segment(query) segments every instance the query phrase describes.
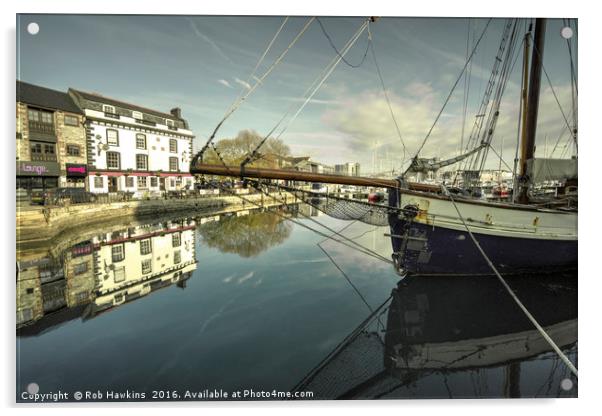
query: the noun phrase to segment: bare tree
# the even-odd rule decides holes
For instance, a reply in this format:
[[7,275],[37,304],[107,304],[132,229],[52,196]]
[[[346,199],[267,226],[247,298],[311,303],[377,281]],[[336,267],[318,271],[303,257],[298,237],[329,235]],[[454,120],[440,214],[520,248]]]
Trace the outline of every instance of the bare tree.
[[[263,139],[261,135],[255,131],[246,129],[239,132],[235,138],[229,139],[222,139],[216,142],[216,147],[223,160],[228,164],[237,165],[243,162],[256,148]],[[289,147],[280,139],[269,137],[257,152],[257,157],[249,163],[249,166],[264,167],[278,167],[277,159],[289,156],[291,152]],[[222,164],[218,156],[213,149],[209,148],[206,152],[203,159],[205,163],[214,164]]]

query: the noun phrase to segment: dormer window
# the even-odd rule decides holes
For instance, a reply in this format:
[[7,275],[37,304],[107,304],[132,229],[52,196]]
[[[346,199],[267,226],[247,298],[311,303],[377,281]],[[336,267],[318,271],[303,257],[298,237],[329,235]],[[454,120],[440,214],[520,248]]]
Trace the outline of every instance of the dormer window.
[[103,112],[106,113],[112,114],[116,114],[115,107],[113,106],[107,105],[103,105]]
[[174,121],[170,119],[166,119],[166,123],[168,127],[174,127]]
[[142,120],[143,118],[143,116],[141,112],[137,111],[133,111],[133,118],[137,120]]

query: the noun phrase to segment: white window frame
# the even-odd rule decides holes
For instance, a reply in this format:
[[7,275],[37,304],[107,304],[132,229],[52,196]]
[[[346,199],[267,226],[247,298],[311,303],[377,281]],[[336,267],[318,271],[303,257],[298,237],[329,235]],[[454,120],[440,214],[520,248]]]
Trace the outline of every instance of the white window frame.
[[[110,146],[119,146],[119,131],[115,129],[106,129],[106,134],[107,144]],[[116,140],[117,141],[112,143],[110,138],[109,135],[110,131],[112,134],[114,131]]]
[[143,120],[143,114],[141,112],[137,111],[133,111],[132,113],[132,117],[137,120]]
[[[148,155],[139,153],[135,155],[136,169],[137,170],[144,171],[148,171],[149,164],[149,160]],[[140,160],[144,160],[144,167],[139,167],[139,157],[141,157]]]
[[[112,170],[120,170],[121,168],[121,163],[120,156],[121,156],[120,152],[110,151],[109,151],[105,153],[106,163],[107,169]],[[117,163],[118,163],[117,167],[111,166],[110,167],[109,159],[109,155],[117,155]]]
[[103,107],[103,112],[106,113],[112,114],[116,114],[116,110],[114,106],[103,104],[102,109]]
[[141,262],[141,273],[144,275],[152,273],[152,258],[148,258],[150,259],[143,259]]
[[169,127],[174,127],[174,121],[170,119],[166,119],[166,125]]
[[[178,172],[179,170],[179,158],[177,157],[169,157],[169,171],[172,172]],[[172,169],[172,161],[175,161],[175,169]]]
[[[123,243],[119,243],[111,246],[111,254],[112,262],[114,263],[123,261],[125,258],[125,247]],[[120,254],[121,258],[119,258],[118,254]],[[119,253],[116,253],[116,251],[119,252]]]
[[[140,241],[140,253],[141,255],[145,255],[152,254],[152,240],[149,238],[141,240]],[[148,242],[148,250],[142,248],[145,247],[146,247],[146,245]]]
[[115,268],[114,273],[114,282],[116,283],[120,283],[126,280],[125,267],[126,266],[121,266],[123,267]]
[[[140,149],[145,150],[147,149],[147,144],[146,135],[142,133],[136,133],[136,149]],[[142,148],[139,144],[139,140],[144,140],[144,144]]]
[[176,232],[172,234],[172,247],[181,247],[181,234],[180,232]]
[[94,188],[96,189],[100,189],[104,188],[104,177],[100,176],[95,176],[94,179]]

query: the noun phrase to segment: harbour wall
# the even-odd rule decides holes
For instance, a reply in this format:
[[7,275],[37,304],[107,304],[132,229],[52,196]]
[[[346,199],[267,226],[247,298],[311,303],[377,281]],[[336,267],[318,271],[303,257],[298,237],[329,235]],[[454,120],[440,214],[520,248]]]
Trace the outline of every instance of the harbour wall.
[[64,232],[95,223],[111,222],[117,219],[133,219],[156,216],[161,216],[171,213],[189,214],[193,216],[209,210],[225,212],[248,208],[267,207],[298,202],[294,195],[284,192],[279,192],[266,195],[262,193],[226,196],[222,195],[197,198],[171,199],[137,200],[99,204],[77,204],[62,206],[42,207],[38,209],[17,210],[16,221],[16,233],[17,251],[23,246],[29,246],[45,242]]

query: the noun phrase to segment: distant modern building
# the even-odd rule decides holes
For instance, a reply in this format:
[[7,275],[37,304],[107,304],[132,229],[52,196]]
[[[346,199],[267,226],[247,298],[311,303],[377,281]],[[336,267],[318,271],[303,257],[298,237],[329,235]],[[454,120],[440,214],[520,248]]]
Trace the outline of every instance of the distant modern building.
[[87,153],[87,163],[89,168],[88,187],[91,192],[101,193],[122,191],[132,192],[137,196],[158,194],[164,191],[187,189],[193,188],[193,177],[188,170],[192,155],[192,141],[194,137],[179,108],[173,108],[168,114],[100,95],[69,88],[69,94],[86,115]]
[[84,126],[84,114],[70,96],[66,93],[23,82],[17,80],[16,89],[16,187],[28,193],[37,190],[45,191],[59,187],[84,187],[87,173],[86,132]]
[[318,162],[310,160],[310,158],[306,157],[296,163],[293,168],[299,171],[315,173],[324,174],[334,174],[335,168],[331,166]]
[[334,168],[335,169],[335,173],[339,175],[354,176],[359,176],[360,174],[360,164],[358,163],[348,162],[349,163],[340,164],[336,164]]

